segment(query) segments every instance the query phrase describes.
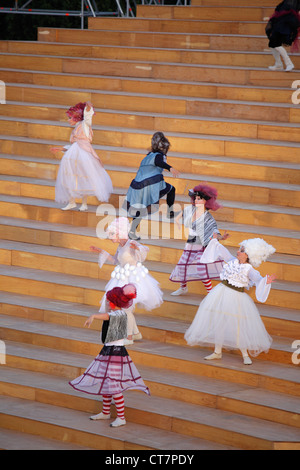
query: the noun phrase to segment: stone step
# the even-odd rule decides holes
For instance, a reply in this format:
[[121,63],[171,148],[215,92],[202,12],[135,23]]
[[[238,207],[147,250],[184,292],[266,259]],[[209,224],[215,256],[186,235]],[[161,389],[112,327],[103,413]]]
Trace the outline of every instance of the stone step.
[[[284,400],[281,392],[275,391],[268,387],[267,382],[263,386],[264,374],[271,380],[272,375],[276,373],[275,385],[274,389],[282,389],[292,383],[292,372],[279,365],[274,366],[273,371],[265,373],[267,363],[260,363],[251,366],[252,375],[258,377],[248,384],[227,381],[225,375],[218,378],[207,372],[207,376],[200,376],[168,370],[167,372],[159,367],[145,367],[139,364],[139,370],[145,382],[151,391],[150,395],[173,399],[180,397],[183,402],[232,412],[264,419],[292,426],[299,427],[299,398],[290,394],[286,395]],[[10,380],[15,377],[17,381],[27,373],[36,371],[40,373],[47,369],[52,380],[67,382],[80,374],[87,368],[91,361],[92,357],[82,354],[47,349],[29,344],[21,344],[8,341],[6,345],[7,358],[6,371]],[[223,359],[227,369],[238,370],[242,368],[236,356],[231,356]],[[95,407],[89,411],[93,413],[97,412],[97,408]],[[2,375],[2,381],[6,380]],[[258,385],[260,380],[262,386]],[[24,376],[28,381],[28,376]],[[10,390],[10,395],[14,393]]]
[[[101,230],[118,215],[127,215],[124,211],[119,208],[119,202],[122,206],[123,197],[115,193],[109,205],[90,206],[89,210],[83,213],[75,209],[67,212],[61,210],[59,205],[51,200],[34,198],[23,196],[0,195],[0,215],[4,217],[12,217],[22,219],[24,224],[28,220],[39,222],[48,222],[56,224],[73,225],[80,227],[89,227],[94,236],[102,236]],[[274,245],[279,253],[298,255],[299,251],[299,234],[297,229],[276,228],[258,224],[258,220],[254,220],[255,223],[251,225],[249,218],[232,221],[224,221],[228,215],[224,209],[220,209],[220,214],[216,217],[220,231],[226,230],[230,235],[226,245],[237,247],[242,239],[249,238],[254,234],[264,238]],[[174,242],[186,240],[187,234],[183,227],[177,230],[176,225],[165,216],[166,208],[164,203],[161,203],[159,212],[152,215],[151,220],[146,219],[142,220],[139,230],[144,241],[157,238],[166,239],[174,238]],[[263,219],[263,206],[256,205],[256,210],[260,209],[261,223]],[[176,204],[175,210],[182,210],[182,204],[189,202],[181,200],[181,204]],[[226,206],[233,208],[235,203],[228,201]],[[274,207],[274,214],[283,209]],[[292,207],[284,210],[293,214]],[[239,208],[243,214],[243,205],[239,203]],[[289,238],[289,247],[286,246],[286,238]],[[269,213],[273,216],[269,206]],[[297,215],[297,208],[293,212]],[[221,215],[223,210],[225,214]]]
[[[205,295],[204,290],[196,292],[189,288],[189,294],[176,300],[165,291],[165,298],[169,303],[156,311],[150,313],[138,308],[137,321],[145,339],[154,340],[159,339],[164,342],[186,346],[184,333],[193,320],[198,305]],[[34,320],[42,320],[77,327],[81,327],[84,323],[87,311],[91,314],[97,312],[97,307],[71,303],[59,300],[51,301],[47,298],[31,296],[1,291],[1,314],[6,315],[12,315],[18,317],[23,317]],[[299,310],[259,304],[258,308],[267,330],[274,337],[298,338],[300,326],[299,319]],[[59,267],[56,272],[69,275],[68,267],[73,266],[73,274],[78,275],[78,266],[82,266],[81,275],[85,274],[87,265],[83,260],[92,257],[88,254],[80,255],[80,253],[70,254],[71,250],[67,250],[70,257],[61,259],[61,264],[65,268]],[[55,248],[56,255],[50,258],[49,250],[40,250],[40,266],[41,270],[53,271],[54,262],[67,251]],[[112,270],[105,267],[98,271],[95,256],[93,262],[88,264],[89,268],[95,280],[98,274],[101,283],[106,283]],[[161,280],[163,270],[169,266],[159,266],[154,262],[148,261],[146,265],[156,280],[161,283],[161,287],[165,290],[165,286]],[[28,267],[22,262],[28,252],[24,250],[23,252],[17,252],[11,264],[16,267]],[[37,269],[33,259],[31,269]],[[46,258],[48,262],[48,270],[44,264]],[[289,341],[290,346],[294,341]],[[23,259],[19,260],[23,253]],[[39,252],[35,247],[35,252]]]
[[[20,294],[25,291],[30,295],[41,297],[52,297],[57,300],[64,300],[75,302],[83,303],[94,306],[98,306],[103,294],[111,270],[107,272],[106,280],[70,274],[27,267],[11,266],[3,263],[0,267],[0,272],[2,284],[2,290],[12,293],[14,292]],[[300,289],[298,281],[288,282],[281,280],[276,280],[273,284],[268,298],[264,305],[293,309],[299,309],[299,304]],[[186,311],[194,316],[205,292],[204,288],[201,286],[201,295],[194,293],[179,298],[169,295],[176,287],[170,283],[167,288],[163,287],[165,302],[156,312],[159,315],[161,311],[165,311],[167,315],[182,315],[182,304],[184,304]],[[255,291],[252,289],[249,294],[257,304],[255,296]],[[157,281],[162,282],[161,275]],[[159,266],[156,266],[156,271],[159,271]],[[167,285],[167,279],[165,281]]]
[[125,122],[127,126],[143,129],[161,128],[165,131],[226,135],[263,139],[269,139],[285,141],[299,141],[297,131],[299,127],[300,117],[300,112],[296,105],[277,103],[261,103],[249,101],[226,100],[201,98],[158,96],[134,93],[92,92],[78,89],[38,87],[30,85],[6,84],[6,117],[23,118],[66,122],[66,111],[68,103],[76,101],[73,94],[77,93],[77,99],[85,100],[89,98],[94,105],[96,113],[93,120],[93,125],[113,125],[121,128]]
[[[130,47],[128,46],[76,44],[37,42],[0,42],[0,49],[1,62],[3,67],[10,67],[12,63],[18,61],[18,67],[27,68],[33,66],[43,66],[43,70],[54,70],[45,66],[50,64],[62,72],[71,62],[67,59],[83,62],[88,69],[96,62],[104,60],[132,61],[143,61],[147,56],[147,62],[161,64],[178,64],[185,65],[198,64],[212,66],[255,68],[259,67],[267,69],[269,65],[274,65],[274,58],[268,49],[266,39],[265,46],[266,51],[223,50],[218,47],[214,49],[201,48],[197,49],[169,48]],[[296,69],[300,69],[300,58],[299,54],[293,54],[293,62]],[[294,75],[296,72],[291,72],[287,75]]]
[[[298,206],[300,206],[299,195],[299,185],[269,181],[259,181],[255,179],[245,179],[217,176],[212,176],[214,165],[208,166],[208,170],[195,176],[196,170],[202,170],[202,159],[191,161],[190,170],[195,173],[181,173],[179,178],[173,178],[166,172],[165,179],[176,187],[177,195],[176,201],[189,203],[188,197],[186,196],[188,189],[204,181],[215,186],[218,191],[218,198],[222,201],[227,201],[230,194],[232,205],[230,210],[227,202],[228,211],[223,210],[217,213],[216,218],[224,216],[223,220],[232,220],[232,207],[237,207],[239,203],[256,204],[249,209],[249,205],[241,205],[240,209],[250,210],[254,209],[258,212],[252,222],[256,225],[268,225],[271,217],[276,218],[271,222],[280,227],[280,218],[276,217],[276,213],[281,213],[283,218],[287,215],[294,217],[297,229]],[[59,167],[59,160],[31,157],[11,157],[7,154],[2,154],[1,161],[3,168],[3,174],[8,175],[1,178],[7,180],[7,189],[2,191],[10,193],[15,190],[9,185],[13,183],[13,175],[18,176],[17,172],[21,170],[23,175],[29,175],[25,178],[38,178],[40,184],[46,186],[44,193],[51,184],[48,180],[52,179],[52,187]],[[125,195],[131,182],[135,178],[137,169],[129,166],[119,166],[108,164],[104,165],[111,178],[114,188],[120,188],[118,192],[120,199],[115,200],[120,207],[123,203],[122,199]],[[33,180],[21,180],[16,183],[15,191],[16,195],[20,190],[19,182],[23,186],[22,195],[29,197],[34,195],[34,186],[29,184],[26,192],[26,183]],[[189,169],[184,164],[187,159],[183,158],[178,166],[178,159],[173,161],[171,154],[167,162],[176,168],[185,170]],[[53,189],[49,188],[47,198],[53,198]],[[120,162],[109,155],[110,159],[109,163]],[[262,212],[273,214],[264,219]],[[98,204],[97,198],[89,200],[94,204]],[[234,221],[239,223],[243,214],[240,214],[239,218]],[[4,144],[3,150],[13,150],[7,148]],[[52,142],[53,146],[59,142]],[[48,147],[49,154],[53,156]],[[99,149],[95,145],[96,152]]]
[[[199,154],[199,148],[202,154],[237,157],[250,159],[259,153],[261,160],[273,160],[299,163],[300,149],[298,142],[275,141],[270,139],[254,139],[242,137],[188,133],[171,131],[166,134],[171,143],[172,152]],[[2,137],[12,136],[33,139],[38,139],[43,135],[43,141],[48,140],[53,145],[64,144],[69,141],[71,131],[70,127],[66,122],[48,121],[39,122],[39,120],[18,118],[17,126],[14,118],[0,116]],[[93,127],[94,134],[93,145],[116,146],[135,149],[144,149],[143,154],[147,151],[153,134],[155,130],[147,129],[134,129],[126,127],[98,126]],[[9,153],[5,149],[1,149],[1,153]]]
[[[257,51],[267,49],[268,39],[266,35],[226,34],[211,33],[211,34],[204,33],[178,32],[174,33],[168,32],[159,32],[141,31],[133,29],[129,31],[100,29],[96,30],[92,30],[88,29],[84,30],[73,29],[38,27],[38,41],[42,43],[46,42],[66,44],[108,45],[119,46],[158,48],[197,49],[232,50]],[[15,41],[2,41],[1,46],[1,52],[20,52],[20,45]],[[132,28],[134,28],[134,22],[132,22]]]
[[270,17],[274,10],[274,7],[266,6],[262,5],[258,6],[243,6],[237,7],[226,4],[226,6],[211,5],[197,6],[180,6],[158,5],[137,5],[137,18],[179,19],[198,19],[230,21],[262,21],[266,17]]
[[[245,223],[254,225],[284,229],[288,226],[290,230],[297,230],[299,226],[300,209],[291,207],[259,204],[251,204],[251,208],[248,202],[230,201],[219,200],[223,207],[215,214],[215,220],[224,222],[238,224]],[[32,178],[15,176],[0,176],[2,196],[3,195],[36,199],[54,201],[55,197],[55,180],[50,180],[39,178],[44,174],[35,174],[36,178]],[[118,187],[110,199],[110,203],[117,209],[122,207],[127,188]],[[176,201],[176,210],[182,210],[189,202],[188,197],[178,195]],[[99,203],[94,196],[88,199],[88,204],[99,205]],[[181,238],[187,235],[182,230],[178,230],[174,224],[174,229],[180,233],[176,236]],[[14,166],[16,175],[18,169],[24,167],[19,165],[17,160],[17,166],[10,165],[10,169]],[[91,215],[89,223],[93,225],[97,225],[97,217],[93,221]],[[49,175],[49,169],[42,163],[42,169]],[[161,201],[161,212],[166,212],[164,206],[165,202]],[[114,167],[108,167],[110,173],[114,171]],[[9,164],[10,161],[5,159],[3,163]],[[162,224],[162,231],[164,231],[164,224]],[[34,166],[38,170],[39,166]],[[33,175],[32,167],[30,169]],[[23,203],[26,204],[26,198]]]
[[[142,60],[149,55],[147,50],[137,52],[137,57],[132,59],[91,58],[60,56],[46,56],[30,54],[16,54],[0,53],[2,68],[15,68],[18,63],[18,69],[46,72],[80,74],[84,70],[88,69],[91,75],[121,76],[139,78],[150,78],[159,80],[175,80],[182,81],[223,83],[232,84],[289,87],[298,77],[297,71],[288,72],[274,72],[265,68],[268,65],[272,65],[273,62],[269,53],[231,53],[215,54],[211,51],[206,51],[199,53],[195,63],[183,63],[165,62],[166,57],[161,57],[168,52],[164,51],[156,55],[156,60]],[[130,56],[130,49],[125,48],[126,55]],[[300,56],[295,56],[296,66]],[[266,65],[266,58],[270,59],[270,63]],[[120,49],[116,48],[115,52],[120,53]],[[108,56],[113,53],[108,50]],[[192,53],[185,50],[185,54]],[[216,60],[222,63],[215,64]],[[131,55],[135,56],[134,50]]]
[[[0,242],[1,258],[1,264],[12,265],[17,265],[60,272],[64,272],[68,274],[77,274],[81,273],[88,277],[104,279],[110,277],[112,266],[104,266],[98,272],[98,255],[94,253],[90,253],[88,247],[86,251],[80,250],[74,250],[62,247],[46,247],[35,243],[31,244],[21,242],[2,240]],[[269,260],[260,266],[260,271],[263,276],[271,272],[275,274],[278,280],[297,282],[299,278],[299,257],[275,253]],[[147,265],[151,271],[156,271],[155,277],[160,276],[163,287],[171,289],[175,285],[167,282],[174,266],[172,257],[167,256],[167,249],[161,260],[158,258],[157,253],[159,246],[163,252],[163,245],[160,239],[154,239],[152,240],[145,240],[144,244],[148,246],[149,249]],[[178,240],[177,242],[172,243],[172,248],[175,253],[174,259],[179,258],[185,243]],[[191,283],[190,292],[197,293],[202,292],[196,284]],[[101,240],[101,244],[105,243],[106,248],[110,251],[114,252],[114,246],[105,240]],[[238,248],[231,246],[227,241],[227,247],[234,257]],[[63,264],[58,260],[64,259]],[[207,293],[204,289],[202,293]],[[49,256],[51,256],[51,265]]]
[[[207,82],[178,81],[173,79],[165,80],[159,80],[148,78],[141,78],[137,79],[126,77],[104,76],[64,73],[59,73],[42,71],[22,70],[16,68],[10,69],[0,68],[1,78],[6,83],[17,83],[37,86],[54,87],[65,87],[67,81],[69,88],[73,88],[77,90],[86,89],[93,93],[97,90],[99,91],[104,90],[112,92],[137,93],[144,93],[146,88],[148,94],[171,96],[202,98],[208,98],[224,100],[228,99],[233,100],[256,101],[260,103],[268,102],[277,103],[291,103],[291,82],[285,87],[265,85],[267,86],[253,85],[237,85],[229,83],[213,83],[211,80]],[[81,96],[79,91],[74,98],[75,102]],[[296,106],[293,110],[297,110]]]
[[[4,428],[0,428],[0,449],[3,450],[16,451],[21,450],[25,451],[40,450],[38,451],[45,450],[49,451],[58,450],[74,451],[79,450],[90,450],[90,448],[74,444],[65,443],[61,441],[57,441],[53,439],[43,438],[36,435],[36,436],[19,431],[14,431]],[[4,397],[1,398],[4,400]]]
[[226,447],[203,440],[187,436],[183,436],[174,432],[170,432],[143,425],[128,423],[125,428],[120,428],[116,431],[104,422],[94,422],[90,420],[88,413],[71,410],[65,408],[22,399],[6,397],[1,402],[1,419],[5,427],[11,430],[19,430],[21,425],[26,433],[77,444],[97,450],[112,450],[116,451],[137,450],[155,450],[162,449],[171,450],[200,449],[226,449]]
[[[299,374],[296,366],[292,362],[292,355],[294,351],[288,338],[274,338],[270,351],[254,358],[251,367],[244,365],[240,353],[223,351],[222,359],[218,361],[207,361],[203,358],[211,351],[207,348],[191,347],[165,341],[165,337],[159,336],[156,341],[143,338],[127,348],[129,353],[136,365],[140,368],[149,384],[154,388],[154,395],[165,396],[166,391],[165,387],[170,390],[171,397],[181,396],[174,388],[187,388],[189,395],[202,380],[208,387],[212,379],[218,381],[215,392],[231,384],[248,387],[255,387],[265,391],[284,393],[290,396],[299,398]],[[48,322],[4,315],[0,316],[6,350],[6,366],[13,368],[42,372],[46,370],[51,375],[62,376],[68,379],[81,375],[88,365],[101,349],[99,330],[102,325],[98,322],[98,329],[75,328],[68,325]],[[280,349],[282,357],[285,351],[290,360],[284,362],[280,361]],[[191,399],[192,403],[203,404],[195,394]],[[187,379],[182,378],[182,374],[192,376],[191,382]],[[73,354],[80,355],[79,360],[73,358]],[[182,401],[190,401],[189,396]],[[51,299],[50,304],[56,304]],[[204,385],[201,391],[206,391]],[[51,319],[55,322],[54,315]],[[210,385],[210,391],[214,388]],[[211,400],[208,406],[213,404]]]
[[[298,201],[295,192],[300,179],[299,173],[300,165],[296,163],[253,160],[234,157],[214,156],[199,154],[181,154],[170,151],[168,159],[172,159],[172,163],[180,172],[193,171],[198,167],[201,171],[201,179],[210,176],[260,181],[267,181],[271,183],[289,184],[290,191],[294,188],[294,198],[272,199],[275,204],[283,204],[289,206],[298,206]],[[2,175],[21,175],[25,177],[52,180],[56,179],[61,154],[49,154],[49,146],[32,141],[31,151],[24,155],[0,153]],[[144,149],[127,149],[109,146],[94,146],[99,155],[104,166],[113,168],[112,164],[117,161],[120,166],[138,168]],[[30,153],[34,155],[38,153],[42,157],[30,156]],[[24,143],[27,149],[28,138]],[[40,149],[35,153],[34,148]],[[46,158],[48,154],[50,158]]]
[[[88,30],[102,30],[133,31],[167,32],[178,33],[179,31],[183,33],[205,33],[218,34],[221,30],[223,34],[258,35],[265,35],[265,30],[266,22],[260,21],[242,21],[229,19],[225,21],[214,19],[207,20],[203,19],[179,19],[155,18],[145,18],[141,17],[135,18],[122,18],[98,17],[96,18],[88,17]],[[42,35],[44,39],[45,34]]]
[[[285,447],[297,448],[300,435],[298,430],[289,426],[273,423],[274,428],[265,420],[243,416],[237,414],[231,415],[230,426],[228,422],[229,412],[221,410],[214,410],[201,406],[197,406],[187,403],[180,403],[176,400],[152,396],[151,399],[136,392],[126,393],[126,417],[130,422],[142,424],[148,423],[152,426],[169,432],[171,431],[196,438],[209,438],[224,445],[228,444],[230,428],[235,432],[234,444],[243,448],[252,448],[256,439],[258,448],[262,448],[275,445],[279,439]],[[15,371],[6,368],[5,377],[2,381],[4,387],[9,384],[16,387],[17,398],[25,398],[27,393],[34,392],[36,402],[86,412],[91,412],[95,409],[94,398],[85,397],[84,394],[80,394],[81,401],[77,398],[78,393],[68,389],[68,385],[64,379],[58,378],[50,378],[45,374],[30,373],[26,374],[22,373],[17,377]],[[264,436],[256,430],[260,426],[264,428]],[[276,443],[273,442],[275,432],[277,434]],[[247,429],[247,433],[242,428],[242,422]]]
[[[114,206],[104,206],[105,211],[110,210],[103,220],[104,213],[100,205],[96,214],[96,207],[90,206],[89,210],[83,213],[76,210],[64,212],[59,209],[56,203],[46,200],[3,195],[0,196],[1,220],[2,224],[8,223],[11,227],[10,231],[6,226],[1,236],[7,240],[6,229],[15,240],[19,240],[17,233],[18,229],[14,230],[14,226],[23,225],[22,236],[30,236],[30,220],[32,224],[35,219],[37,229],[56,230],[60,232],[67,231],[65,238],[67,248],[74,243],[77,249],[86,249],[84,242],[76,237],[76,229],[78,234],[85,234],[84,228],[88,227],[86,235],[93,238],[97,235],[103,237],[101,230],[118,215],[125,215],[122,211],[118,211]],[[237,247],[242,240],[248,238],[259,235],[276,247],[276,252],[296,255],[300,252],[299,247],[299,232],[287,229],[281,230],[270,227],[260,226],[259,231],[256,225],[218,222],[219,230],[227,230],[231,237],[224,243],[229,246]],[[179,241],[186,240],[186,232],[176,230],[173,222],[163,216],[163,205],[159,213],[153,215],[151,221],[142,220],[140,227],[140,232],[143,239],[147,243],[152,239],[161,239],[161,243],[173,242],[170,238],[175,237],[173,250]],[[50,239],[45,233],[45,241]],[[174,260],[170,250],[169,257]],[[70,225],[74,225],[74,233]],[[48,229],[47,221],[51,224]],[[90,238],[90,245],[94,243]],[[64,224],[61,228],[58,224]],[[163,219],[158,218],[162,215]],[[26,202],[26,206],[22,207]]]
[[[201,173],[198,177],[203,179],[207,176],[213,176],[237,179],[236,183],[242,179],[251,179],[257,182],[267,180],[271,183],[277,182],[290,184],[280,189],[286,190],[294,188],[299,182],[299,163],[295,162],[268,160],[261,160],[259,154],[253,155],[249,158],[227,155],[209,155],[201,153],[195,154],[175,152],[171,150],[168,154],[168,158],[179,171],[193,173],[200,169]],[[22,168],[22,175],[29,177],[36,176],[36,171],[40,171],[39,177],[49,179],[55,179],[57,170],[55,166],[61,158],[61,153],[55,154],[50,152],[50,147],[56,144],[52,141],[0,135],[1,163],[3,174],[15,174],[13,167],[17,168],[18,161]],[[145,153],[145,149],[120,147],[107,145],[93,145],[105,166],[110,165],[117,161],[120,166],[138,168],[142,157]],[[282,193],[279,198],[274,192],[269,195],[268,202],[275,204],[283,204],[289,206],[298,206],[297,191],[296,187],[293,196],[281,201]],[[56,143],[61,145],[61,141]]]

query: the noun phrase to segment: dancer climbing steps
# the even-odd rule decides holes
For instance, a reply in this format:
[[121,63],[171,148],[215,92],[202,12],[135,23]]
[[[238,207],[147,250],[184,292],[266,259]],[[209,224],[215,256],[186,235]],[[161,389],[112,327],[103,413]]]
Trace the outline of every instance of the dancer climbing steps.
[[[82,198],[82,204],[79,210],[84,211],[88,210],[87,201],[87,197],[92,195],[97,197],[98,200],[107,202],[113,190],[112,182],[91,144],[93,135],[92,128],[92,118],[94,111],[91,102],[79,103],[67,111],[70,125],[75,126],[70,138],[71,146],[68,147],[62,158],[57,177],[55,191],[55,201],[59,203],[68,203],[62,210],[68,210],[76,208],[76,198]],[[52,147],[51,151],[55,152],[66,149],[63,147]]]

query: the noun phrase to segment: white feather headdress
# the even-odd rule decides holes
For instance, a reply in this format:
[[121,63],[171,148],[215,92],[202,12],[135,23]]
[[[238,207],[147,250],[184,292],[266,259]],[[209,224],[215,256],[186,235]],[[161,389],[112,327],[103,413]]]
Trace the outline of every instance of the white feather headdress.
[[260,238],[251,239],[245,240],[239,244],[245,251],[248,256],[250,264],[254,267],[258,267],[263,261],[266,261],[269,256],[273,254],[277,250],[273,246],[269,244]]

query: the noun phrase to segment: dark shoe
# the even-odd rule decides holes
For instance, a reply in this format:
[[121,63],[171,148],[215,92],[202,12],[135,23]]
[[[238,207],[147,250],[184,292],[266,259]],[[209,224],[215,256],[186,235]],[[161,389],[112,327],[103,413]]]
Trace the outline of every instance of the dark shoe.
[[133,240],[137,241],[141,239],[141,238],[137,236],[135,232],[129,231],[128,237],[132,240]]
[[170,210],[172,211],[168,211],[166,215],[167,217],[168,218],[172,219],[173,217],[174,219],[175,215],[174,211]]

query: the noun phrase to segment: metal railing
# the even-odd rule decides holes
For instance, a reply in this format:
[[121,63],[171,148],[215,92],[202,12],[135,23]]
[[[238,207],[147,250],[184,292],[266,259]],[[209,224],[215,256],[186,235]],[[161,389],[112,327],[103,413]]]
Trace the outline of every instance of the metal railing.
[[40,9],[29,8],[32,0],[27,0],[24,4],[20,5],[18,0],[15,0],[13,7],[0,7],[0,14],[8,13],[10,14],[56,16],[73,17],[79,17],[81,21],[81,29],[84,29],[84,18],[88,17],[109,16],[117,16],[126,17],[135,16],[131,3],[133,3],[134,8],[136,7],[135,0],[125,0],[125,6],[122,7],[120,0],[114,0],[116,5],[116,11],[108,12],[99,11],[97,4],[95,0],[81,0],[81,10]]
[[[116,5],[116,11],[108,12],[99,11],[96,0],[81,0],[81,10],[38,9],[29,8],[32,0],[28,0],[23,4],[19,6],[19,0],[14,0],[14,6],[10,8],[6,7],[0,7],[0,14],[9,13],[9,14],[36,15],[56,16],[75,17],[79,17],[81,21],[81,29],[84,29],[84,18],[87,17],[110,16],[133,17],[135,16],[136,6],[136,0],[123,0],[121,6],[121,0],[114,0]],[[142,5],[164,5],[164,0],[140,0]],[[182,5],[186,6],[191,2],[188,0],[174,0],[173,5]],[[167,4],[170,4],[169,0]]]

